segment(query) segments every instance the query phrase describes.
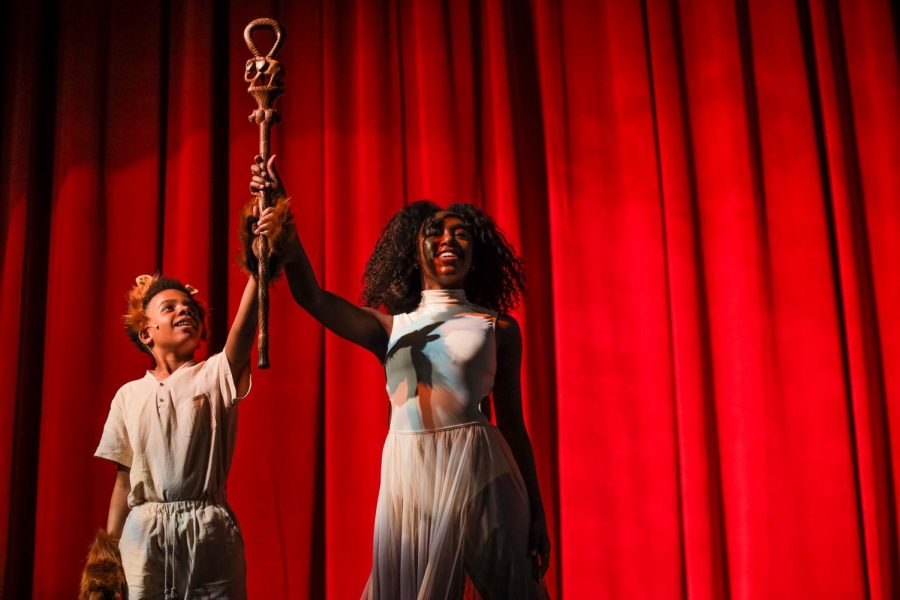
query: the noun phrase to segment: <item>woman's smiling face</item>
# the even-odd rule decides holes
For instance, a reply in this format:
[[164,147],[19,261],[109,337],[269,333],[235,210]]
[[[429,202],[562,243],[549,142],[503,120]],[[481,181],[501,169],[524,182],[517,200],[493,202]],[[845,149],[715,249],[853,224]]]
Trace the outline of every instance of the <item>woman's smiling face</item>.
[[449,211],[439,211],[424,222],[419,235],[419,264],[423,279],[423,289],[446,289],[463,288],[466,276],[472,267],[473,249],[472,232],[459,216]]

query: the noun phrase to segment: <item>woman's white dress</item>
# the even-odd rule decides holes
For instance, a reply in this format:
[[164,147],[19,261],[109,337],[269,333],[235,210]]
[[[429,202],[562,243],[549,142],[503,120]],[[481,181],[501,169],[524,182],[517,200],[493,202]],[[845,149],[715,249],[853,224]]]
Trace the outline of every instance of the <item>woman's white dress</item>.
[[363,594],[364,599],[402,600],[462,597],[467,576],[484,598],[546,598],[546,589],[534,579],[528,548],[530,513],[527,491],[513,456],[502,434],[480,413],[479,402],[491,392],[496,368],[495,313],[468,303],[462,290],[425,290],[419,307],[411,313],[395,315],[385,363],[387,389],[392,407],[390,429],[383,450],[381,484],[375,519],[372,572]]

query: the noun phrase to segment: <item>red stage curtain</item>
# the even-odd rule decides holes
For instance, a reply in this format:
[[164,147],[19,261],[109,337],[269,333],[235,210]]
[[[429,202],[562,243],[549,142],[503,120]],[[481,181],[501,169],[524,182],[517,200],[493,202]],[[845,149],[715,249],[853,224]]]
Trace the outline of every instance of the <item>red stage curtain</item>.
[[[235,264],[237,226],[258,133],[245,119],[253,104],[245,92],[243,26],[258,15],[280,18],[289,35],[280,58],[288,73],[274,145],[306,247],[326,288],[357,298],[362,268],[382,225],[402,204],[420,198],[484,205],[526,258],[530,291],[518,313],[525,334],[524,402],[555,547],[548,582],[555,598],[750,599],[767,598],[895,598],[900,592],[896,481],[900,449],[900,278],[900,153],[898,15],[886,0],[602,0],[213,2],[122,3],[31,0],[2,8],[5,84],[0,113],[0,382],[0,556],[3,597],[72,598],[88,541],[104,522],[115,469],[92,456],[114,391],[148,366],[120,330],[125,294],[136,275],[161,269],[198,287],[210,305],[211,340],[201,354],[220,349],[245,279]],[[368,574],[381,445],[388,424],[382,371],[370,355],[327,333],[293,303],[283,282],[272,291],[272,370],[255,374],[253,393],[244,404],[229,494],[245,533],[251,598],[357,598]]]

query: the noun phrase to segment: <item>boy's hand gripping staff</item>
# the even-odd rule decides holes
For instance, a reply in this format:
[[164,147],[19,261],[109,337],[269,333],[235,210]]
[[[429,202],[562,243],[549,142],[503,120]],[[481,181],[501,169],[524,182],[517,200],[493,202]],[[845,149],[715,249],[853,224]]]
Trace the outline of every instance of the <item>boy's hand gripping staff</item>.
[[[244,79],[249,83],[248,93],[257,101],[257,108],[249,116],[250,122],[259,125],[259,153],[265,165],[269,158],[269,134],[271,126],[279,121],[279,114],[273,107],[275,100],[284,92],[282,79],[284,72],[279,62],[275,58],[282,44],[283,32],[279,23],[271,18],[260,18],[249,22],[244,31],[244,39],[253,57],[246,62]],[[269,367],[268,352],[268,310],[269,306],[268,287],[270,276],[270,262],[271,246],[265,236],[260,236],[259,240],[260,254],[258,262],[258,367],[264,369]],[[268,53],[264,55],[258,50],[252,39],[252,32],[258,28],[268,28],[273,29],[276,39]],[[272,204],[268,189],[258,191],[259,214]]]

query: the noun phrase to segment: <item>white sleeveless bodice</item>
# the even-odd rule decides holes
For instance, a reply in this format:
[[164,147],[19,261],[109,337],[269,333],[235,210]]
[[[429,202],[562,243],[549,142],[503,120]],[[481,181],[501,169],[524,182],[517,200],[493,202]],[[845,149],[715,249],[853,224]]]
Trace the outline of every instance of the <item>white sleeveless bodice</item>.
[[420,304],[415,311],[394,316],[385,363],[387,390],[392,407],[390,430],[395,431],[428,431],[469,423],[487,421],[478,408],[480,401],[489,394],[493,386],[496,367],[495,313],[469,303],[463,290],[423,290]]

